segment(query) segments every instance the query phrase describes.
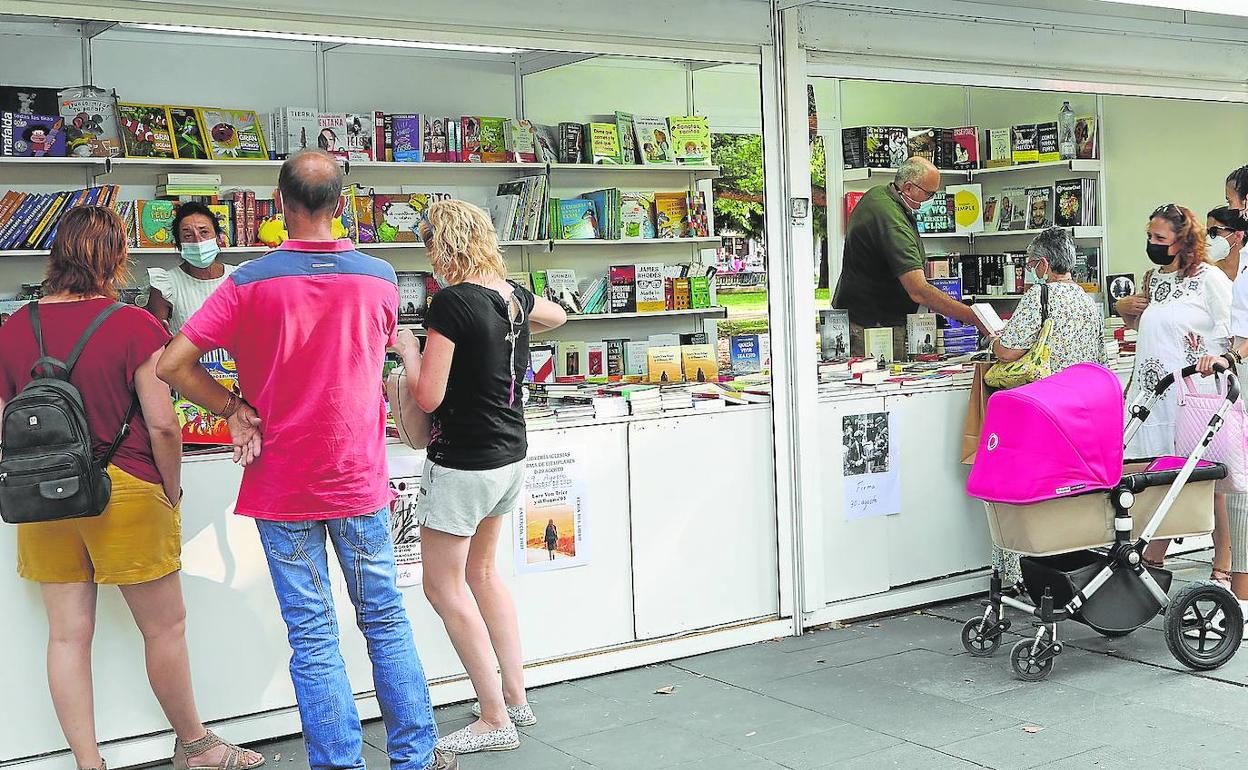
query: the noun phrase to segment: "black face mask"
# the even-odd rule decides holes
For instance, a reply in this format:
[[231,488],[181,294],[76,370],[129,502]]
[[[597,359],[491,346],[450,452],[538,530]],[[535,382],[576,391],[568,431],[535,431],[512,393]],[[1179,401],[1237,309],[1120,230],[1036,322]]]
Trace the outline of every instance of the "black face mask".
[[1167,265],[1175,259],[1169,252],[1170,245],[1166,244],[1161,244],[1147,243],[1146,250],[1148,258],[1155,264],[1161,266]]

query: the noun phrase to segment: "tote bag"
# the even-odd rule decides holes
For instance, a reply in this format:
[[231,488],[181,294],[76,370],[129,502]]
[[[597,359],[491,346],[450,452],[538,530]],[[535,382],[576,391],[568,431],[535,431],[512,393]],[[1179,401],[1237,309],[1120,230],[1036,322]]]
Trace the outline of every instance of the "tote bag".
[[985,373],[984,383],[992,388],[1007,389],[1031,383],[1051,375],[1051,353],[1048,342],[1053,326],[1048,307],[1049,289],[1048,284],[1041,284],[1041,315],[1042,325],[1036,341],[1020,359],[1012,362],[997,362]]
[[404,369],[400,367],[391,371],[385,382],[386,394],[400,439],[406,446],[419,450],[425,449],[431,440],[431,417],[417,406],[416,401],[410,390]]
[[[1228,474],[1225,479],[1217,481],[1215,489],[1219,493],[1241,493],[1248,489],[1248,453],[1245,449],[1245,430],[1248,420],[1242,400],[1237,400],[1226,414],[1224,422],[1205,453],[1203,459],[1221,463],[1227,466]],[[1190,378],[1180,378],[1176,373],[1177,397],[1178,407],[1175,426],[1175,450],[1178,455],[1189,455],[1203,436],[1210,420],[1225,401],[1227,383],[1225,378],[1217,377],[1217,393],[1199,393]]]

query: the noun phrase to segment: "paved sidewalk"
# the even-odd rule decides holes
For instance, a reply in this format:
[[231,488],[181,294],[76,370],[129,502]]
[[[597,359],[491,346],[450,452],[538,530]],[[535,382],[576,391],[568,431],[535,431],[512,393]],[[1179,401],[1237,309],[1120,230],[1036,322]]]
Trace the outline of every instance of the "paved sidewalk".
[[[938,770],[971,768],[1071,770],[1137,768],[1243,768],[1248,755],[1248,651],[1222,669],[1197,677],[1171,658],[1157,623],[1125,638],[1110,641],[1075,623],[1062,625],[1066,646],[1048,681],[1032,684],[1015,680],[1010,671],[1007,640],[993,658],[975,659],[964,653],[958,639],[962,622],[981,611],[976,599],[889,618],[534,690],[530,697],[541,722],[525,732],[519,751],[461,757],[463,770],[660,770],[811,770],[815,768]],[[262,746],[274,770],[306,768],[302,743],[298,738]],[[1208,576],[1207,556],[1171,560],[1177,585]],[[386,768],[383,729],[370,723],[366,758],[371,768]],[[471,721],[466,704],[437,710],[443,732],[457,729]],[[1014,631],[1026,631],[1031,626],[1016,612]]]

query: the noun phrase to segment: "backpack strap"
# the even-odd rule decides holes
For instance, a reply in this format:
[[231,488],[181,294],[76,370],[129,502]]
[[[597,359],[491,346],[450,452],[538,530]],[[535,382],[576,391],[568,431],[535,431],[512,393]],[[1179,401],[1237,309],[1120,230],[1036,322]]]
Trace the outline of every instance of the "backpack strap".
[[91,337],[111,315],[125,306],[119,302],[113,302],[94,318],[75,345],[65,363],[68,373],[72,371]]
[[67,359],[63,361],[47,354],[42,331],[42,326],[38,310],[39,304],[36,300],[28,304],[32,328],[39,350],[40,356],[30,371],[33,379],[43,376],[51,376],[67,380],[90,338],[112,314],[125,306],[121,303],[113,302],[93,319],[75,345]]
[[1041,312],[1041,324],[1048,320],[1049,316],[1049,284],[1046,282],[1041,284],[1040,308]]
[[131,424],[140,406],[137,390],[133,395],[122,424],[113,441],[103,456],[99,460],[100,468],[107,468],[112,459],[125,439],[131,433]]

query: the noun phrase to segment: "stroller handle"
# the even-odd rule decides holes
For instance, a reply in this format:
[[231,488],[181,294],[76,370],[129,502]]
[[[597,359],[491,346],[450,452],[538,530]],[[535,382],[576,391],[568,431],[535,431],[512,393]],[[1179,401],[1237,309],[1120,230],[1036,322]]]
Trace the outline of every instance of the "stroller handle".
[[[1240,391],[1236,375],[1232,369],[1221,361],[1217,361],[1212,366],[1214,373],[1225,374],[1227,378],[1227,389],[1226,400],[1232,404],[1239,399]],[[1154,396],[1160,398],[1174,382],[1176,378],[1173,372],[1160,379],[1154,390]],[[1183,368],[1179,374],[1180,377],[1185,379],[1198,373],[1197,365],[1190,365]]]

